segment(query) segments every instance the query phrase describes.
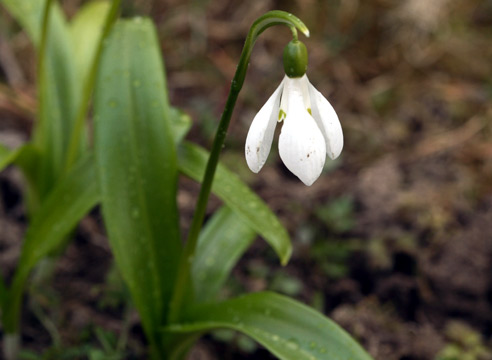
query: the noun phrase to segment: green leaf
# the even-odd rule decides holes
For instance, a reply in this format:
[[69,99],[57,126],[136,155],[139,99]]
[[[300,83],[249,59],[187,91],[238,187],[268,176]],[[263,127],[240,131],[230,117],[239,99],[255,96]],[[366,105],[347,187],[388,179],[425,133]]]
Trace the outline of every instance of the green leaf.
[[[82,84],[77,83],[76,69],[69,29],[63,17],[56,10],[55,5],[51,12],[47,33],[45,57],[39,61],[38,79],[39,95],[39,121],[34,130],[34,142],[42,153],[41,161],[38,168],[37,183],[41,201],[49,192],[63,172],[70,139],[76,119],[77,110],[80,105],[82,90]],[[85,142],[81,141],[80,151],[85,147]],[[82,132],[80,136],[87,136]],[[42,57],[43,53],[38,54]]]
[[[26,31],[36,47],[39,46],[41,39],[41,32],[43,11],[45,6],[46,0],[1,0],[1,2],[9,12],[22,26]],[[54,6],[51,16],[52,16],[52,22],[59,24],[63,22],[63,16],[59,7],[58,6]]]
[[[80,102],[82,86],[77,81],[75,63],[69,29],[60,7],[56,3],[52,5],[49,18],[44,61],[40,61],[38,85],[39,99],[39,119],[33,132],[35,143],[42,155],[37,167],[36,189],[42,199],[47,195],[63,171],[64,160],[67,152],[69,139],[74,125],[76,112]],[[41,44],[43,16],[46,0],[1,0],[3,4],[22,26],[26,30],[35,46],[39,49]],[[81,140],[81,149],[86,145]]]
[[8,166],[14,162],[17,158],[22,149],[23,148],[14,149],[16,150],[11,150],[0,144],[0,171],[1,171]]
[[39,206],[39,199],[35,190],[35,184],[37,171],[37,167],[40,161],[40,155],[36,148],[31,144],[26,144],[21,146],[14,150],[10,150],[0,144],[0,171],[12,164],[15,164],[20,167],[27,182],[27,194],[26,198],[28,211],[28,215],[33,212],[31,210]]
[[99,199],[99,192],[93,158],[90,154],[80,160],[69,174],[60,181],[50,194],[39,210],[34,216],[26,233],[22,254],[19,264],[19,269],[30,268],[38,261],[57,247],[58,241],[63,241],[63,237],[67,235],[87,213],[91,209],[96,205]]
[[214,329],[227,328],[239,331],[249,336],[264,346],[281,360],[371,360],[370,356],[338,325],[320,313],[303,304],[284,296],[269,292],[261,292],[247,295],[221,303],[199,306],[185,315],[183,323],[169,326],[163,330],[176,334],[209,332]]
[[118,21],[114,26],[103,52],[94,95],[95,131],[95,149],[102,196],[102,207],[103,215],[116,262],[129,288],[145,329],[152,343],[152,334],[166,319],[169,301],[173,287],[181,251],[181,246],[176,199],[177,177],[176,151],[174,146],[170,112],[160,48],[152,22],[147,19],[137,18],[133,20]]
[[209,302],[213,300],[226,280],[231,270],[245,250],[250,246],[254,239],[256,234],[248,225],[243,222],[239,216],[227,207],[224,207],[215,213],[213,217],[206,225],[203,229],[200,235],[196,252],[192,267],[192,278],[195,296],[197,302]]
[[80,160],[66,176],[57,185],[42,204],[32,220],[26,233],[19,263],[8,298],[7,309],[3,315],[4,326],[7,332],[14,332],[16,328],[24,285],[30,272],[37,262],[58,247],[81,219],[85,216],[90,209],[94,207],[99,199],[99,194],[93,158],[89,155]]
[[74,47],[74,56],[77,70],[78,82],[83,83],[88,76],[93,62],[96,55],[99,42],[101,38],[105,22],[110,9],[110,3],[107,1],[93,1],[82,6],[73,19],[70,26],[72,43],[78,45]]
[[171,127],[172,125],[172,129],[174,136],[176,146],[181,142],[188,132],[190,130],[192,122],[190,116],[181,110],[172,106],[170,109],[172,122]]
[[[259,234],[271,245],[278,255],[283,265],[287,263],[291,255],[292,249],[288,233],[275,215],[264,202],[241,181],[236,175],[229,171],[219,163],[215,176],[212,191],[232,210],[248,225]],[[186,175],[197,181],[202,181],[208,157],[208,153],[203,149],[198,146],[185,142],[180,146],[178,154],[179,168]]]
[[[79,46],[73,43],[63,12],[55,1],[50,8],[45,41],[43,43],[43,20],[46,0],[0,0],[7,9],[25,29],[38,51],[39,62],[38,69],[39,118],[33,130],[33,142],[39,155],[35,164],[30,168],[33,172],[28,193],[29,209],[31,213],[47,195],[63,173],[65,158],[68,152],[70,137],[75,124],[77,111],[81,103],[82,85],[78,80],[72,45]],[[86,131],[80,131],[76,157],[86,148]]]

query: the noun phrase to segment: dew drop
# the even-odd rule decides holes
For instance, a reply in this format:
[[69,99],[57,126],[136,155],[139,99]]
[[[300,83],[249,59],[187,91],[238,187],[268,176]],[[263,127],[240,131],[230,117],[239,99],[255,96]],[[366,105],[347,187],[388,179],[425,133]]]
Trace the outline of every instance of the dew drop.
[[108,106],[112,108],[116,108],[118,105],[118,104],[117,100],[113,99],[110,99],[108,102]]
[[289,339],[286,345],[290,350],[297,350],[299,349],[299,345],[297,341],[298,340],[293,339]]
[[273,341],[278,341],[279,340],[279,336],[275,335],[273,335],[272,338]]

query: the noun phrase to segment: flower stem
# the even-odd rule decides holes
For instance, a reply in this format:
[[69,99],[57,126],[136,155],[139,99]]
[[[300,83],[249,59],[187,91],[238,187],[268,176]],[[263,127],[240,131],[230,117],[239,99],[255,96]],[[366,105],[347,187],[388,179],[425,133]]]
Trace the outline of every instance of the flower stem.
[[180,318],[185,296],[190,289],[190,281],[191,267],[195,253],[199,235],[203,222],[210,193],[220,153],[224,143],[231,118],[237,98],[244,82],[251,54],[254,44],[261,33],[271,26],[283,24],[293,28],[297,28],[307,36],[309,36],[309,31],[302,21],[291,14],[281,11],[270,11],[257,19],[253,24],[250,29],[243,48],[221,119],[216,132],[210,156],[208,160],[192,222],[181,259],[179,267],[172,300],[170,306],[169,322],[177,322]]
[[296,41],[298,40],[298,36],[296,27],[292,26],[289,26],[290,29],[292,34],[293,40]]

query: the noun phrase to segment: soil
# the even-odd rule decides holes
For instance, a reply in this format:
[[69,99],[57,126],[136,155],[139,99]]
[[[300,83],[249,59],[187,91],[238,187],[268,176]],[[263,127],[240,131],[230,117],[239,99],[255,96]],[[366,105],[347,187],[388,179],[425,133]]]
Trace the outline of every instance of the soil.
[[[165,56],[172,103],[190,113],[195,124],[187,138],[208,147],[226,96],[245,34],[252,20],[267,10],[279,8],[294,12],[309,25],[313,37],[305,42],[310,52],[310,80],[331,101],[342,122],[346,144],[340,160],[328,163],[324,174],[312,187],[306,187],[283,167],[274,144],[267,165],[257,176],[248,172],[242,152],[251,119],[281,80],[281,52],[289,33],[276,29],[266,32],[255,48],[246,83],[239,100],[222,160],[263,198],[284,223],[292,237],[294,252],[291,262],[283,269],[267,245],[259,238],[236,266],[224,294],[271,289],[283,292],[319,309],[351,333],[378,360],[492,360],[492,144],[491,140],[492,96],[490,89],[492,54],[490,43],[492,5],[476,0],[409,1],[402,3],[384,0],[327,2],[309,1],[264,1],[238,5],[234,1],[210,2],[200,8],[170,0],[158,2],[140,1],[126,10],[151,15],[156,22]],[[41,355],[57,341],[60,349],[101,348],[101,329],[115,338],[127,333],[124,359],[146,359],[146,344],[136,311],[126,305],[128,295],[114,267],[98,208],[80,223],[65,251],[55,260],[51,282],[35,281],[23,306],[22,339],[25,349]],[[11,32],[9,40],[0,39],[13,55],[14,63],[0,59],[0,76],[9,87],[0,86],[0,142],[14,148],[29,138],[36,108],[34,66],[22,54],[33,54],[24,34]],[[26,225],[23,178],[17,169],[11,167],[0,173],[0,270],[8,282],[16,266]],[[273,355],[236,335],[226,341],[218,335],[203,337],[192,350],[189,359],[274,359]],[[178,198],[185,233],[191,218],[199,186],[183,177]],[[65,1],[64,6],[70,15],[80,6],[80,1]],[[213,197],[210,212],[221,204]],[[69,359],[86,358],[75,354]],[[11,19],[6,24],[15,29]]]

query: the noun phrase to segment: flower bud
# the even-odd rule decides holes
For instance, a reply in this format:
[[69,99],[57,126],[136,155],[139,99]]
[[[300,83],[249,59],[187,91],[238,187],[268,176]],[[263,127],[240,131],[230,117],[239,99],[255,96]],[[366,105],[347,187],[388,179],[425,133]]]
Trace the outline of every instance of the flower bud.
[[284,50],[283,54],[283,58],[284,68],[286,75],[291,78],[295,78],[302,77],[306,72],[308,60],[307,51],[306,47],[301,41],[297,40],[291,40],[287,45]]

